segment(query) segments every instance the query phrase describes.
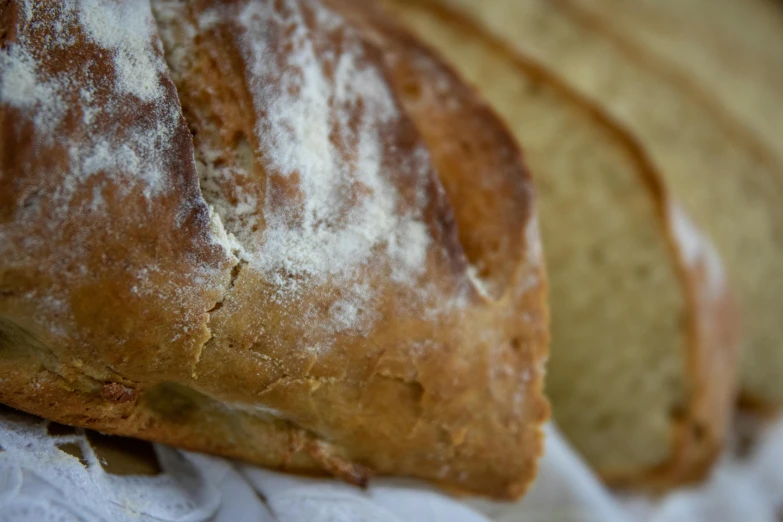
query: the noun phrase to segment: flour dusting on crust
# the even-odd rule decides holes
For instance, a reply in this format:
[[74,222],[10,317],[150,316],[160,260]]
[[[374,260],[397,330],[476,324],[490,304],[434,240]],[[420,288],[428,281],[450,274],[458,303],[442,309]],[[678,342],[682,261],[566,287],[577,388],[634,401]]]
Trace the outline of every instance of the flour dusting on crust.
[[[166,101],[160,77],[167,71],[161,55],[148,3],[140,0],[113,1],[103,0],[68,0],[57,3],[26,0],[23,11],[29,26],[0,56],[0,101],[12,107],[33,112],[36,135],[52,143],[58,138],[67,144],[71,165],[66,187],[71,193],[89,178],[99,173],[110,175],[121,173],[127,182],[143,184],[148,195],[157,194],[165,184],[167,161],[163,158],[179,115],[178,109]],[[75,71],[54,63],[53,56],[79,55],[83,44],[94,44],[113,58],[113,75],[90,70]],[[126,126],[134,109],[120,97],[106,98],[107,86],[115,93],[132,95],[149,104],[150,116],[159,122],[153,128],[146,120],[137,126]],[[64,126],[68,124],[67,118],[78,106],[85,131],[70,139]],[[46,48],[41,48],[38,38],[46,38]],[[44,74],[40,64],[46,64],[50,71]]]
[[[127,257],[124,268],[112,267],[114,280],[125,276],[132,281],[134,295],[170,304],[172,310],[188,316],[183,322],[196,321],[205,308],[197,296],[213,291],[221,278],[221,269],[205,259],[157,258],[155,254],[169,248],[157,246],[170,230],[161,230],[160,238],[139,240],[139,235],[169,211],[166,221],[156,226],[175,228],[196,220],[207,229],[207,212],[194,178],[189,181],[186,151],[188,135],[174,89],[170,81],[148,0],[22,0],[15,34],[0,51],[0,107],[7,130],[5,145],[18,147],[10,172],[0,172],[0,178],[18,179],[14,220],[0,226],[0,256],[9,270],[27,270],[31,259],[53,274],[48,296],[26,296],[37,305],[36,319],[52,318],[46,328],[55,335],[64,335],[64,325],[74,316],[69,295],[81,285],[97,284],[99,267],[89,264],[108,242],[121,244],[122,255]],[[187,240],[202,243],[183,247],[207,251],[222,238],[194,230]],[[193,271],[186,279],[178,271]],[[58,248],[59,241],[67,242],[68,248]]]
[[160,74],[165,72],[165,66],[159,54],[150,53],[150,42],[154,41],[154,26],[149,11],[148,3],[139,1],[129,2],[118,2],[110,0],[81,0],[78,12],[79,20],[85,31],[95,43],[112,53],[115,70],[115,87],[119,92],[132,94],[145,101],[153,101],[161,98],[164,94],[160,84]]
[[280,25],[293,28],[283,43],[291,47],[284,74],[280,76],[275,52],[265,47],[269,40],[257,36],[271,30],[270,20],[274,19],[272,2],[249,2],[239,14],[238,19],[245,32],[242,42],[250,70],[249,84],[260,119],[256,131],[269,177],[298,178],[299,197],[296,204],[274,205],[276,184],[270,183],[264,215],[267,226],[257,250],[259,263],[285,288],[287,275],[306,276],[321,284],[329,278],[346,279],[371,259],[378,248],[384,248],[390,260],[393,280],[412,283],[423,269],[429,238],[425,227],[415,214],[399,212],[399,194],[384,171],[381,134],[385,125],[392,123],[400,115],[385,80],[377,69],[364,63],[363,48],[337,15],[313,3],[312,8],[319,31],[330,28],[341,33],[344,45],[338,54],[319,54],[315,47],[318,43],[297,2],[286,2]]
[[[232,145],[227,153],[219,136],[223,129],[210,127],[197,130],[196,155],[202,192],[242,248],[239,258],[271,284],[273,305],[292,314],[290,318],[329,334],[367,331],[377,317],[378,290],[368,281],[385,281],[384,288],[396,286],[418,292],[433,242],[423,214],[429,204],[430,158],[423,144],[398,153],[393,132],[403,117],[372,47],[342,17],[319,2],[305,1],[215,3],[204,12],[175,1],[159,0],[152,3],[174,79],[180,82],[202,73],[193,71],[193,57],[210,51],[199,48],[193,36],[217,30],[239,55],[253,110],[253,136]],[[330,293],[332,303],[325,312],[318,304],[307,304],[315,287]],[[209,111],[198,103],[194,111]]]
[[724,291],[726,275],[721,262],[718,252],[708,239],[702,234],[678,204],[672,202],[669,207],[669,219],[675,240],[685,263],[693,269],[697,269],[699,265],[703,265],[706,281],[706,288],[712,297],[717,297]]

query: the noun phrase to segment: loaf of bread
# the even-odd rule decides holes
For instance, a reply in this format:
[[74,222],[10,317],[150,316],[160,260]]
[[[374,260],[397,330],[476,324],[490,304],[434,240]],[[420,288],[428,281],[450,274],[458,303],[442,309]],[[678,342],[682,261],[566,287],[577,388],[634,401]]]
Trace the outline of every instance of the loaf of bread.
[[552,338],[546,388],[557,424],[598,472],[611,483],[659,488],[696,479],[704,474],[722,446],[735,396],[736,316],[719,257],[667,191],[658,172],[635,140],[602,112],[533,61],[512,53],[504,44],[446,8],[415,0],[385,0],[385,4],[423,39],[438,49],[482,93],[520,141],[538,189],[543,243],[549,273]]
[[658,60],[644,48],[620,38],[587,13],[567,1],[532,0],[521,2],[513,0],[440,0],[456,7],[519,51],[527,53],[543,63],[599,105],[639,138],[676,196],[696,223],[714,242],[725,263],[731,284],[737,295],[742,316],[741,359],[741,385],[743,397],[751,403],[770,406],[783,405],[783,322],[780,317],[783,306],[783,263],[779,263],[783,233],[783,163],[719,103],[714,103],[705,91],[672,72],[671,66]]
[[548,407],[540,389],[548,339],[545,285],[533,188],[516,143],[497,118],[460,79],[406,33],[382,23],[361,0],[121,1],[14,0],[0,4],[0,403],[64,423],[247,460],[267,467],[305,473],[329,473],[361,485],[372,474],[414,476],[458,489],[501,498],[518,497],[533,477]]

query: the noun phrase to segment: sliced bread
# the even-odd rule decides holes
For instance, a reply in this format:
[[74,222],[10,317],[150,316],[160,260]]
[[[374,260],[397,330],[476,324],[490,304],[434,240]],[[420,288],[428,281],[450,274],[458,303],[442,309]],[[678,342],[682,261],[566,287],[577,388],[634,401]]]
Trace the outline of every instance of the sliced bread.
[[783,320],[783,264],[779,261],[783,253],[783,164],[704,91],[687,82],[643,48],[621,39],[581,11],[566,3],[543,0],[487,0],[480,2],[465,0],[432,0],[454,6],[516,49],[529,54],[554,70],[582,93],[595,100],[613,117],[639,137],[674,193],[694,220],[715,243],[726,265],[732,287],[737,293],[742,315],[741,378],[742,397],[749,403],[766,408],[783,406]]
[[626,39],[644,47],[657,56],[677,66],[681,72],[706,87],[766,144],[783,156],[783,103],[783,3],[771,0],[559,0],[576,4]]
[[[480,91],[521,143],[539,191],[542,237],[549,271],[552,341],[546,386],[557,423],[590,463],[606,478],[614,482],[663,486],[699,477],[713,459],[723,439],[733,399],[734,327],[732,308],[717,255],[671,199],[655,169],[633,138],[596,108],[535,63],[509,52],[503,45],[453,13],[418,2],[386,0],[387,7],[440,52]],[[422,103],[443,95],[438,84],[420,87]]]

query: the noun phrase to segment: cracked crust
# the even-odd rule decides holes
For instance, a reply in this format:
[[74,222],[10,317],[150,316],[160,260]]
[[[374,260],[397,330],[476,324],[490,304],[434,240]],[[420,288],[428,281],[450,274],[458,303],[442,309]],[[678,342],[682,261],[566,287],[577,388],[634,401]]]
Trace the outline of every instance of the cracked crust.
[[[154,15],[133,11],[122,23],[152,28],[146,41],[116,42],[127,34],[88,23],[112,18],[106,13],[69,14],[70,3],[40,2],[27,11],[20,1],[0,8],[3,59],[39,75],[32,95],[50,88],[57,96],[2,98],[0,117],[0,402],[56,421],[232,457],[287,471],[335,475],[362,486],[372,474],[415,476],[459,490],[501,498],[519,497],[533,476],[548,408],[541,391],[548,334],[545,287],[531,183],[513,139],[483,103],[427,50],[358,1],[291,1],[153,3]],[[337,191],[338,218],[316,206],[316,238],[339,239],[345,219],[371,197],[390,232],[325,278],[318,270],[329,261],[292,248],[270,249],[273,238],[290,247],[314,244],[294,242],[308,216],[308,147],[326,143],[338,167],[314,195]],[[312,99],[309,142],[275,141],[278,132],[296,138],[294,123],[272,129],[276,99],[293,93],[293,103]],[[318,142],[316,112],[324,109],[343,123],[329,130],[328,142]],[[130,148],[137,162],[114,162],[100,152],[116,143]],[[313,49],[308,69],[291,66],[292,55],[298,48]],[[320,90],[283,82],[323,73]],[[279,148],[296,144],[286,162],[275,161]],[[353,71],[349,85],[338,84],[340,67]],[[372,226],[349,238],[375,238]],[[67,37],[52,42],[56,20]],[[342,256],[339,240],[327,254]],[[377,143],[362,142],[362,136],[378,136]],[[366,171],[378,157],[380,169]],[[125,62],[123,52],[140,53]]]

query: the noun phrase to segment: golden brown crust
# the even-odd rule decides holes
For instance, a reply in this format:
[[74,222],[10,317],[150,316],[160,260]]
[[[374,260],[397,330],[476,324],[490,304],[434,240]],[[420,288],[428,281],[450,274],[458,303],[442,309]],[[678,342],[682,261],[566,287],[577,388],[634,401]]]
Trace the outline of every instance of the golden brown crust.
[[650,469],[638,470],[632,474],[605,469],[596,470],[606,482],[618,486],[637,486],[654,489],[660,489],[697,480],[704,476],[719,453],[726,436],[736,390],[736,366],[738,351],[738,312],[732,295],[727,286],[720,262],[711,245],[687,220],[670,196],[662,178],[641,145],[629,131],[615,121],[601,108],[577,93],[555,74],[509,47],[505,42],[486,31],[473,20],[438,0],[390,0],[391,5],[414,2],[420,8],[430,10],[446,23],[458,26],[460,30],[487,43],[495,52],[509,57],[525,74],[538,78],[578,105],[632,154],[643,177],[642,181],[649,189],[658,207],[660,222],[676,262],[688,304],[689,315],[687,321],[688,352],[686,358],[688,381],[688,394],[684,411],[672,413],[672,452],[667,461]]
[[[0,107],[0,250],[0,402],[61,422],[243,459],[273,468],[304,473],[331,473],[361,485],[372,474],[412,476],[499,498],[519,497],[533,477],[548,407],[541,392],[547,336],[544,271],[540,257],[531,183],[517,148],[498,121],[456,77],[400,30],[382,23],[360,2],[252,1],[155,2],[155,18],[135,11],[118,18],[135,30],[89,25],[112,20],[114,13],[65,12],[71,3],[40,3],[29,21],[18,11],[3,45],[4,59],[18,67],[34,64],[37,84],[61,97],[66,115],[50,111],[41,99],[3,98]],[[448,96],[415,106],[402,80],[426,83],[436,75]],[[477,151],[451,147],[450,138],[469,145],[469,131],[480,128],[490,136]],[[126,145],[141,162],[107,162],[103,150]],[[51,128],[39,115],[54,114],[67,154],[50,144]],[[482,199],[471,199],[459,185],[475,181],[481,172]],[[51,48],[42,35],[56,32],[54,21],[61,21],[62,39]],[[426,118],[441,122],[452,134],[434,134]],[[64,207],[58,198],[64,185],[75,191]],[[307,102],[307,126],[292,110]],[[168,67],[155,32],[163,36]],[[399,72],[407,62],[427,65]],[[346,263],[333,268],[328,256]],[[69,306],[45,308],[51,300]],[[57,83],[62,72],[74,81]]]
[[[454,209],[460,241],[470,262],[493,298],[498,297],[521,267],[524,260],[524,228],[535,212],[532,206],[533,184],[523,164],[519,149],[511,133],[473,89],[466,84],[452,68],[400,27],[393,23],[383,11],[371,8],[367,3],[338,0],[328,0],[335,5],[346,5],[348,14],[368,32],[368,36],[382,49],[389,71],[389,77],[406,111],[427,143],[444,189]],[[498,201],[497,193],[504,193],[509,196]],[[518,179],[527,179],[527,183],[518,183]]]
[[[178,108],[176,92],[169,78],[159,72],[163,60],[153,40],[148,43],[149,84],[124,84],[126,93],[114,88],[112,83],[124,81],[110,54],[87,36],[86,29],[74,23],[61,46],[45,45],[52,29],[44,21],[26,20],[25,10],[9,8],[15,17],[3,42],[4,102],[0,107],[0,258],[0,320],[11,322],[34,338],[38,345],[67,349],[69,362],[47,353],[46,364],[73,366],[84,363],[84,370],[74,370],[100,380],[116,378],[131,382],[163,375],[173,379],[187,374],[195,362],[198,347],[209,334],[206,313],[217,301],[228,278],[228,257],[210,237],[208,210],[199,191],[188,130]],[[67,17],[67,5],[41,6],[41,11],[52,17]],[[28,74],[42,84],[14,86]],[[167,136],[150,136],[150,128],[167,127]],[[189,286],[186,281],[201,276],[203,286]],[[152,349],[166,339],[166,351]],[[138,226],[146,220],[156,226]]]
[[[371,23],[385,34],[381,43],[391,70],[390,75],[405,108],[427,143],[447,195],[454,206],[461,244],[465,246],[467,257],[483,282],[485,298],[501,298],[504,292],[514,292],[508,285],[530,277],[521,268],[532,263],[540,263],[540,253],[531,253],[539,239],[532,226],[536,214],[533,183],[524,165],[518,145],[510,132],[484,101],[457,74],[454,70],[402,29],[391,23],[383,11],[373,11]],[[522,309],[542,311],[525,319],[529,325],[538,324],[535,335],[538,340],[529,344],[533,361],[543,361],[547,355],[545,348],[549,341],[548,329],[539,327],[549,323],[545,292],[520,294]],[[547,418],[550,408],[543,395],[543,372],[533,372],[526,381],[525,392],[538,400],[534,408]],[[543,450],[542,433],[529,441],[533,454],[540,455]],[[526,489],[527,483],[519,482],[513,494],[518,496]],[[519,337],[512,337],[511,343],[515,350],[523,349]],[[536,475],[536,459],[530,459],[530,480]],[[525,178],[525,183],[515,182]]]

